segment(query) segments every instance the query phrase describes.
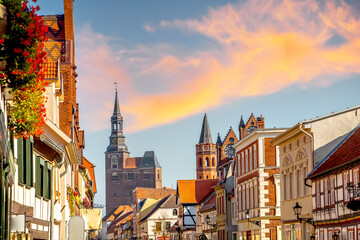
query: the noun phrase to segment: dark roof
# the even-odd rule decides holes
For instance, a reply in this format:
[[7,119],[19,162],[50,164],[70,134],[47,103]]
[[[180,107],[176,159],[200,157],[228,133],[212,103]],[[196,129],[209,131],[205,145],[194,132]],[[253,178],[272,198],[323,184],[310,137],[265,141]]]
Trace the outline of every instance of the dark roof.
[[308,178],[312,179],[320,175],[333,170],[337,168],[343,167],[345,165],[357,160],[360,160],[360,125],[343,137],[340,138],[344,139],[332,150],[330,154],[323,159],[319,164],[308,176]]
[[117,115],[117,116],[121,117],[120,106],[119,108],[118,93],[116,88],[115,99],[114,108],[113,115]]
[[200,136],[199,143],[213,143],[211,135],[209,123],[208,122],[206,112],[203,119],[203,121],[202,128]]
[[161,168],[161,167],[154,152],[155,151],[146,151],[138,167],[139,168]]
[[199,210],[202,211],[206,211],[212,209],[216,209],[216,196],[215,192],[213,192],[210,199],[209,200],[209,201],[204,204]]
[[243,121],[243,117],[242,115],[240,120],[239,127],[241,128],[245,128],[244,119]]
[[217,142],[215,143],[220,143],[218,144],[222,145],[222,141],[220,135],[220,133],[218,133]]

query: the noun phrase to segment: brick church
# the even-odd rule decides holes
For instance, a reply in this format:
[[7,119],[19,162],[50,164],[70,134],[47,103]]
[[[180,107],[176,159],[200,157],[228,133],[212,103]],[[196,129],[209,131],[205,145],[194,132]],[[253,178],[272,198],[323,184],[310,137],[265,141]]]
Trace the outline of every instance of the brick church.
[[130,153],[125,143],[125,137],[123,133],[123,118],[121,114],[118,99],[117,91],[116,89],[115,97],[114,110],[111,119],[111,134],[109,138],[110,142],[105,153],[106,183],[106,212],[107,214],[120,205],[131,205],[132,201],[133,190],[137,187],[158,188],[162,188],[162,170],[154,151],[146,151],[142,157],[130,157]]

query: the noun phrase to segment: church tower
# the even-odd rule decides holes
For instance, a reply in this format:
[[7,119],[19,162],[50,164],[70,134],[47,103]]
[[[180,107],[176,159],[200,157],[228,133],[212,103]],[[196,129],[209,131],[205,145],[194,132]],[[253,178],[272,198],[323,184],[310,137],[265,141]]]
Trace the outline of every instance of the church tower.
[[210,128],[206,114],[205,113],[203,120],[202,128],[200,136],[199,142],[196,146],[196,179],[213,179],[217,178],[217,174],[216,170],[217,166],[216,155],[217,155],[216,144],[213,143],[211,135]]

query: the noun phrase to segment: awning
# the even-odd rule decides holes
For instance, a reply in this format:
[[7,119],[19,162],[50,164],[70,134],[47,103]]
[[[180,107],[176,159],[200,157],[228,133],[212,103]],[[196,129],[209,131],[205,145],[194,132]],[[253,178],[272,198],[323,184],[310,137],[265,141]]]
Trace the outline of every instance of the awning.
[[102,209],[96,208],[98,209],[80,209],[80,216],[82,216],[85,222],[85,230],[92,230],[101,229],[102,227]]
[[66,152],[68,156],[69,160],[71,164],[77,164],[78,162],[77,152],[76,147],[74,142],[69,142],[71,143],[68,143],[65,147]]

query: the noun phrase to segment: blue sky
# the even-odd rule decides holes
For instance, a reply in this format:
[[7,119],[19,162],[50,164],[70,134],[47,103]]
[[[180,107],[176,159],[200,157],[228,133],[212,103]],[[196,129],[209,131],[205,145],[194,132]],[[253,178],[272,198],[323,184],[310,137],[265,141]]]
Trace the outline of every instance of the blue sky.
[[[258,117],[261,113],[265,118],[265,127],[289,127],[302,120],[319,116],[360,104],[360,35],[359,2],[355,1],[317,1],[313,0],[293,1],[232,1],[204,0],[161,1],[117,0],[95,1],[74,0],[76,59],[78,75],[78,101],[80,105],[80,125],[86,132],[86,143],[85,156],[96,165],[96,179],[98,187],[96,202],[105,203],[104,156],[110,133],[110,117],[112,113],[114,97],[114,81],[118,82],[120,105],[124,117],[126,141],[132,156],[142,156],[145,151],[154,150],[163,168],[163,184],[168,187],[176,187],[176,180],[195,178],[195,146],[199,138],[203,114],[207,112],[214,142],[219,131],[223,138],[231,125],[237,134],[237,127],[242,114],[246,120],[252,112]],[[42,14],[63,14],[62,1],[38,0]]]

